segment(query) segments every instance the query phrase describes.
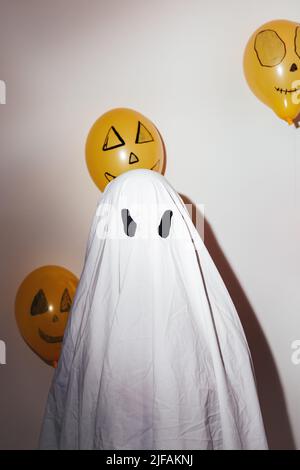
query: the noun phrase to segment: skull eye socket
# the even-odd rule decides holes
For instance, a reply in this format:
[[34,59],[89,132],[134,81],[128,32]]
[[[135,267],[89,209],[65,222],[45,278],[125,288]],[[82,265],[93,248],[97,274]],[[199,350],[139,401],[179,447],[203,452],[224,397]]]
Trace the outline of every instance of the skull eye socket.
[[30,312],[32,316],[34,316],[48,312],[49,308],[47,299],[43,290],[41,288],[37,293],[33,299]]
[[286,48],[285,44],[279,36],[274,30],[263,30],[256,35],[254,47],[259,61],[262,66],[269,67],[273,67],[281,63],[284,58],[286,54]]
[[294,43],[295,41],[295,51],[298,57],[300,58],[300,26],[298,26],[297,28],[296,26],[295,38]]
[[128,209],[122,209],[121,213],[123,224],[125,234],[130,237],[134,237],[136,231],[137,225],[133,219],[132,218]]
[[160,222],[158,229],[158,232],[161,238],[167,238],[169,235],[170,230],[171,226],[171,221],[173,213],[171,210],[166,210],[163,215]]

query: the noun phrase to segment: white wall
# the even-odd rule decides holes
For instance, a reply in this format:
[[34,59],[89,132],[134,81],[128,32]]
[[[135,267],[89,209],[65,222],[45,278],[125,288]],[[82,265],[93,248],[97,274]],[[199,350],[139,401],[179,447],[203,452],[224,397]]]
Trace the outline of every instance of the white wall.
[[243,50],[250,34],[263,23],[271,19],[284,18],[300,21],[299,0],[253,0],[249,2],[234,0],[53,0],[0,0],[0,79],[6,81],[6,105],[0,105],[1,283],[0,339],[7,343],[7,365],[0,365],[0,448],[35,448],[52,370],[37,358],[22,341],[16,327],[13,304],[17,288],[25,275],[38,266],[46,264],[62,264],[80,276],[89,227],[99,195],[87,172],[84,156],[85,139],[91,125],[100,114],[116,106],[126,106],[138,110],[154,121],[163,135],[168,153],[166,176],[176,189],[195,203],[204,203],[206,216],[205,239],[207,246],[231,293],[245,328],[255,365],[261,402],[270,444],[274,448],[300,448],[300,367],[291,363],[291,341],[300,338],[300,258],[299,251],[300,229],[300,131],[281,121],[252,95],[245,82],[242,70]]

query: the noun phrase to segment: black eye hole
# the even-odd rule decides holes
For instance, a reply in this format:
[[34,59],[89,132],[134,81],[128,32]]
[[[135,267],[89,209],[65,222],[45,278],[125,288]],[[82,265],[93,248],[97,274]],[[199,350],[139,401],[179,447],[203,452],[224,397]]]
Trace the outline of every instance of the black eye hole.
[[30,312],[32,316],[45,313],[48,312],[48,302],[44,292],[41,288],[35,296],[32,302],[31,307],[31,312]]
[[160,226],[159,224],[158,231],[159,235],[163,238],[167,238],[169,235],[171,224],[171,220],[173,213],[171,210],[166,210],[163,215],[161,219]]
[[60,305],[60,312],[69,312],[70,310],[72,301],[67,288],[66,287],[62,295]]
[[133,237],[135,234],[137,226],[136,224],[130,215],[130,213],[128,209],[122,209],[121,213],[124,229],[125,234],[130,237]]

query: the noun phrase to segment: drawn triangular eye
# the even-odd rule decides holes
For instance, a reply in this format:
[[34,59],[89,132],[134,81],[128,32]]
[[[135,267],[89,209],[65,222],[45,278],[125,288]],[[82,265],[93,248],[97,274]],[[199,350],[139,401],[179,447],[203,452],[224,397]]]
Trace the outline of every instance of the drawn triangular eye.
[[30,312],[32,316],[38,315],[41,314],[48,312],[48,308],[49,308],[47,299],[43,290],[41,288],[37,293],[33,299],[31,306],[31,310]]
[[114,126],[111,126],[107,134],[103,145],[102,150],[105,151],[111,150],[121,146],[125,145],[125,142],[117,131]]
[[138,126],[136,138],[135,142],[136,144],[140,144],[149,142],[154,141],[153,137],[149,130],[139,121],[138,122]]
[[171,224],[171,220],[173,213],[171,210],[166,210],[163,215],[161,219],[160,226],[159,224],[158,230],[160,237],[165,238],[167,238],[169,235]]
[[72,301],[67,288],[65,288],[62,295],[60,306],[60,311],[63,312],[69,312],[71,307]]
[[137,225],[132,218],[128,209],[122,209],[121,214],[123,223],[124,231],[127,236],[132,237],[134,236],[136,231]]

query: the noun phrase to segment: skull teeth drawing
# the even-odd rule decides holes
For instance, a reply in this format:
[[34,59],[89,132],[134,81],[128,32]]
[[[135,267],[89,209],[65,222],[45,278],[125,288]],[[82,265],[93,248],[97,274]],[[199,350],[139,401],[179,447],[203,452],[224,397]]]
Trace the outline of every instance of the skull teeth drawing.
[[274,87],[276,91],[282,93],[286,94],[289,93],[293,93],[300,89],[299,87],[297,88],[289,89],[285,89],[278,87]]

